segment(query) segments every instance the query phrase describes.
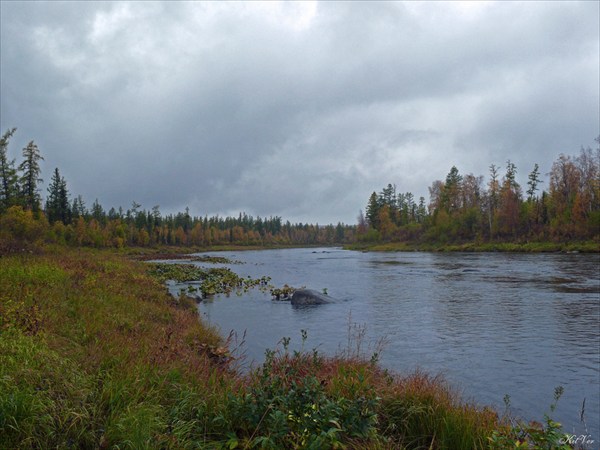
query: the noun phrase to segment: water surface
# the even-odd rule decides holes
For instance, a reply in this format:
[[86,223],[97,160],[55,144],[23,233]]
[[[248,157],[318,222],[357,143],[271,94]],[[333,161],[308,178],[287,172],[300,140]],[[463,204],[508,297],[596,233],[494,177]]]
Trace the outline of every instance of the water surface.
[[483,405],[493,405],[502,413],[505,393],[511,396],[512,412],[525,418],[541,420],[551,404],[555,386],[563,386],[565,390],[553,417],[563,423],[566,432],[585,433],[579,419],[583,400],[588,431],[598,443],[600,399],[600,256],[580,254],[433,253],[365,253],[325,248],[321,249],[291,249],[217,253],[245,263],[229,266],[240,275],[256,277],[270,275],[275,285],[305,286],[317,290],[326,289],[336,303],[305,308],[294,308],[289,303],[271,301],[269,294],[253,291],[241,296],[219,296],[198,306],[204,320],[218,326],[225,336],[233,329],[241,336],[244,332],[246,361],[261,361],[267,348],[273,349],[282,337],[291,337],[291,348],[301,348],[301,329],[309,333],[304,348],[332,353],[348,347],[349,323],[367,331],[363,349],[366,353],[376,350],[376,343],[383,338],[387,343],[379,358],[383,366],[401,372],[409,372],[418,367],[431,373],[441,373],[469,399]]

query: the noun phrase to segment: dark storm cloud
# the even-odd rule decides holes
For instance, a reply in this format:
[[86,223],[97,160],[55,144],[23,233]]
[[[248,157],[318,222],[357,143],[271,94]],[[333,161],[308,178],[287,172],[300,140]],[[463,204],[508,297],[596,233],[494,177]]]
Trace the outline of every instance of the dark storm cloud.
[[1,127],[20,127],[10,149],[16,154],[28,139],[35,139],[46,158],[45,176],[58,165],[75,195],[81,193],[90,204],[97,196],[105,206],[129,206],[133,199],[149,208],[158,203],[163,211],[174,211],[189,206],[194,214],[229,214],[280,215],[293,220],[317,222],[352,221],[371,193],[392,182],[401,190],[426,195],[428,185],[456,164],[463,173],[485,174],[489,164],[514,160],[524,177],[535,161],[546,171],[559,152],[575,153],[581,144],[590,144],[598,132],[598,3],[589,2],[482,3],[358,2],[292,3],[88,3],[58,3],[1,2]]

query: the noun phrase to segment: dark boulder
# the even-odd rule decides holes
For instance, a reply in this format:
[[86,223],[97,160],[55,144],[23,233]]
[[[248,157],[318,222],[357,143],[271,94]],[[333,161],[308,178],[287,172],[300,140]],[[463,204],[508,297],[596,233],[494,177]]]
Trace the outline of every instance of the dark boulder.
[[331,303],[332,302],[331,298],[326,295],[311,289],[297,289],[291,297],[291,304],[297,306],[314,305]]

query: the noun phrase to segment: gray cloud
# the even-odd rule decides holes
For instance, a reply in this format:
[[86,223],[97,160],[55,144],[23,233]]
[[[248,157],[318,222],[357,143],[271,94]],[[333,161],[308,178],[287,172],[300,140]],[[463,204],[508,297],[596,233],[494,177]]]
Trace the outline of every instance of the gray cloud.
[[371,193],[392,181],[401,190],[424,196],[431,181],[443,178],[453,164],[465,173],[486,174],[489,164],[514,160],[523,178],[536,161],[546,172],[560,152],[575,153],[581,144],[589,144],[599,132],[599,42],[598,3],[569,1],[524,3],[436,2],[233,3],[1,2],[1,128],[19,127],[11,146],[15,157],[28,139],[35,139],[45,156],[45,178],[57,166],[65,176],[73,194],[82,194],[90,204],[97,196],[105,206],[129,206],[132,200],[170,212],[189,206],[194,214],[229,214],[278,215],[300,222],[353,222]]

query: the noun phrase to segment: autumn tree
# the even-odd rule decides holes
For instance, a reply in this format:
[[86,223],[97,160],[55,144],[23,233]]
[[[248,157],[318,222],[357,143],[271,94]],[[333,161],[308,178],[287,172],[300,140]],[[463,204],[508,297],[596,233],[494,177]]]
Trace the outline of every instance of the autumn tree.
[[381,237],[385,240],[390,240],[393,236],[397,228],[391,219],[390,214],[390,207],[386,204],[379,210],[378,217],[378,222],[379,226],[378,230],[381,234]]
[[429,209],[429,213],[433,215],[442,208],[443,202],[444,183],[439,180],[435,180],[428,189],[429,190],[430,200],[428,207]]
[[519,230],[520,220],[520,212],[521,190],[520,186],[516,180],[517,169],[515,164],[508,160],[507,162],[506,173],[502,181],[500,191],[498,215],[498,226],[499,232],[505,236],[509,236],[516,237]]
[[476,235],[484,225],[482,222],[481,187],[483,180],[483,176],[476,176],[472,174],[468,174],[463,177],[460,191],[461,201],[461,211],[458,217],[459,225],[459,232],[461,239],[466,239]]
[[37,218],[31,210],[25,210],[20,206],[12,206],[0,216],[0,254],[20,251],[38,246],[41,242],[48,228],[48,224],[43,215]]
[[361,208],[357,217],[358,226],[357,231],[358,235],[364,235],[367,231],[367,222],[362,210]]
[[550,173],[549,188],[550,186],[550,202],[551,226],[553,234],[557,236],[570,236],[573,231],[571,212],[579,190],[581,174],[571,157],[561,154],[557,160],[553,163]]
[[595,139],[599,146],[594,150],[590,147],[584,148],[582,147],[579,155],[575,160],[580,173],[580,189],[582,206],[583,210],[588,217],[598,211],[600,211],[600,136]]

